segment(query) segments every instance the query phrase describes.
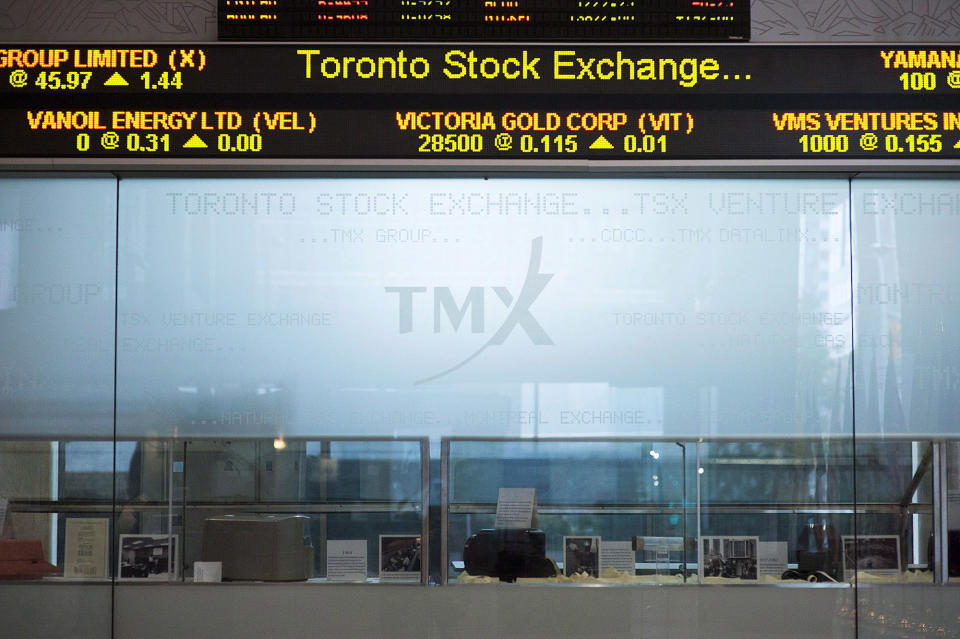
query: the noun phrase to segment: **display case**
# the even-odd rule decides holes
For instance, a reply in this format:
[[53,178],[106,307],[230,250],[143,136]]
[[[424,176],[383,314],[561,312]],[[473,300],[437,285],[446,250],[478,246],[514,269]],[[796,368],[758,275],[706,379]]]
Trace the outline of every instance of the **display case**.
[[[672,442],[616,439],[454,439],[442,441],[444,551],[447,581],[465,583],[505,581],[496,575],[471,575],[464,565],[463,548],[472,534],[493,527],[499,488],[529,487],[535,489],[540,528],[546,533],[546,552],[560,568],[557,579],[538,580],[562,583],[709,583],[771,584],[932,583],[941,578],[935,564],[934,520],[943,505],[934,506],[934,455],[942,455],[948,444],[933,442],[857,440],[857,454],[851,439],[738,441],[734,440]],[[599,547],[599,572],[570,580],[563,543],[569,537],[591,538]],[[617,571],[603,560],[604,540],[612,541],[619,552],[623,542],[632,542],[633,569]]]
[[[695,485],[695,473],[686,465],[687,445],[683,443],[629,439],[455,439],[444,439],[441,445],[443,552],[445,559],[444,582],[474,581],[464,566],[463,545],[478,531],[495,528],[499,488],[531,488],[535,490],[537,522],[533,526],[545,532],[546,554],[557,566],[561,582],[570,570],[565,564],[563,541],[568,536],[624,542],[633,547],[635,537],[675,538],[678,543],[660,550],[640,550],[636,568],[628,577],[648,575],[652,580],[684,582],[695,577],[695,493],[686,489]],[[598,579],[604,571],[601,540],[599,564],[590,567],[591,576]],[[494,573],[486,581],[500,581]]]
[[[223,573],[224,579],[246,581],[327,581],[327,548],[331,541],[362,539],[363,581],[376,582],[382,578],[423,584],[427,582],[429,547],[428,522],[428,441],[408,438],[327,438],[317,439],[141,441],[93,441],[45,442],[1,442],[9,468],[38,468],[47,482],[29,482],[29,476],[19,474],[22,488],[18,493],[10,480],[3,483],[8,535],[48,539],[50,560],[60,578],[172,581],[193,581],[196,562],[216,561],[236,567]],[[69,556],[79,533],[67,531],[82,520],[103,521],[106,549],[97,546],[97,562]],[[392,539],[411,541],[415,560],[400,575],[382,571],[381,553]],[[304,552],[280,567],[255,566],[257,555],[279,556],[300,550]],[[297,526],[294,540],[279,538],[270,526]],[[242,544],[243,537],[258,537],[266,550]],[[350,581],[357,581],[357,564]],[[55,485],[56,492],[41,487]]]

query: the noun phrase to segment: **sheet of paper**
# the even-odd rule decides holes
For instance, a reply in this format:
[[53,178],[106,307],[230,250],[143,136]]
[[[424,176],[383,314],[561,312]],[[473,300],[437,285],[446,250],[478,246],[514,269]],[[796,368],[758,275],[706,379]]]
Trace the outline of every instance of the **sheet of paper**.
[[64,548],[64,576],[70,578],[103,578],[107,577],[108,531],[109,520],[105,518],[67,518],[65,525]]
[[632,542],[628,541],[606,541],[602,542],[601,557],[601,576],[604,570],[611,568],[631,576],[636,574],[636,568],[635,555]]
[[327,540],[327,579],[331,581],[365,581],[367,576],[367,540]]
[[536,492],[534,488],[499,488],[495,527],[499,529],[521,529],[535,527]]
[[197,561],[193,563],[194,575],[194,581],[200,583],[217,583],[222,581],[222,562],[216,561]]
[[758,542],[757,558],[758,576],[768,575],[779,578],[787,569],[787,561],[788,555],[787,542]]

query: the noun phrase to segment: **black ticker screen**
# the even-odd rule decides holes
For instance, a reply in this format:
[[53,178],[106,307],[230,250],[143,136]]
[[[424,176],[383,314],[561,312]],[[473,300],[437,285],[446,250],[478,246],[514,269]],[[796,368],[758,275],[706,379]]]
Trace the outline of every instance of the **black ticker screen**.
[[909,46],[620,45],[309,45],[194,45],[122,47],[8,45],[0,50],[0,156],[11,158],[272,158],[335,159],[592,161],[719,159],[920,159],[957,161],[960,151],[960,50]]
[[218,33],[221,40],[259,40],[418,41],[569,41],[592,42],[689,41],[748,40],[750,33],[749,0],[218,0]]

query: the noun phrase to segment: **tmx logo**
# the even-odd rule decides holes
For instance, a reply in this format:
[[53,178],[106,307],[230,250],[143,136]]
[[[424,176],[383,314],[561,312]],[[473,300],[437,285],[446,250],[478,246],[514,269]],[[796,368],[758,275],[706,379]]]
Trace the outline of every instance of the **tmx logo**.
[[[554,275],[539,272],[542,252],[542,236],[532,240],[530,260],[524,282],[516,299],[505,286],[490,287],[500,301],[509,309],[509,313],[499,328],[478,350],[455,365],[438,373],[414,382],[420,384],[435,380],[459,369],[477,357],[490,346],[502,345],[517,326],[521,327],[533,344],[540,346],[554,343],[529,309]],[[470,310],[471,333],[485,333],[485,287],[475,286],[470,288],[463,305],[458,305],[449,287],[434,287],[434,333],[440,332],[444,314],[456,332]],[[427,288],[422,286],[404,286],[400,287],[385,287],[386,293],[397,293],[399,302],[399,332],[403,334],[413,332],[413,302],[414,294],[427,292]]]

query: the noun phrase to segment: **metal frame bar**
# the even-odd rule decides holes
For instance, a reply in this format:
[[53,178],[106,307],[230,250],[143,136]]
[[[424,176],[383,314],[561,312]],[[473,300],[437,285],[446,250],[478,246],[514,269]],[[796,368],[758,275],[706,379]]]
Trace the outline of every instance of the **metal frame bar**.
[[[229,509],[240,512],[315,513],[321,514],[354,513],[377,513],[428,512],[429,507],[418,501],[390,502],[353,502],[337,503],[245,502],[196,502],[183,505],[186,511]],[[714,514],[740,514],[746,511],[762,514],[873,514],[898,514],[905,510],[898,505],[886,504],[857,504],[855,512],[852,504],[837,504],[817,505],[791,504],[775,506],[767,504],[737,504],[733,505],[700,506],[702,512]],[[687,509],[682,506],[641,506],[617,504],[556,504],[544,506],[538,504],[538,512],[548,515],[575,514],[684,514]],[[95,513],[108,511],[113,507],[110,502],[70,502],[14,500],[9,503],[9,511],[21,513]],[[496,503],[461,503],[447,504],[446,514],[491,514],[496,512]],[[168,509],[167,502],[142,502],[124,506],[138,512],[161,511]],[[936,510],[932,504],[911,504],[907,512],[919,514],[931,514]]]
[[[185,581],[184,573],[177,564],[183,562],[183,553],[182,542],[179,549],[173,543],[174,507],[174,457],[175,439],[169,439],[165,447],[165,451],[167,459],[167,484],[166,488],[167,498],[167,539],[168,549],[174,549],[167,561],[167,581],[174,581],[179,572],[181,581]],[[181,523],[183,530],[180,538],[185,538],[186,528],[185,512],[181,510]]]
[[[325,512],[317,518],[319,520],[320,538],[316,544],[316,551],[319,555],[320,565],[324,578],[328,577],[327,568],[328,557],[327,553],[329,525],[328,519]],[[322,474],[322,480],[320,483],[320,497],[324,502],[328,499],[329,489],[329,473],[325,471]],[[329,462],[330,454],[330,441],[324,440],[320,442],[320,458],[321,464]],[[259,471],[255,474],[259,475]]]
[[430,474],[429,462],[430,458],[429,438],[421,438],[420,443],[421,491],[420,509],[421,517],[421,584],[426,586],[429,582],[430,563],[429,540],[429,508]]
[[697,441],[696,444],[696,511],[697,531],[696,554],[697,576],[697,583],[702,585],[703,579],[703,569],[701,553],[702,524],[701,475],[701,441]]
[[[775,442],[794,442],[851,440],[851,433],[829,433],[806,435],[801,433],[794,436],[750,436],[746,435],[726,436],[721,435],[670,437],[660,435],[620,437],[558,437],[544,436],[486,437],[455,436],[443,437],[441,441],[462,442],[587,442],[602,443],[637,442],[654,442],[663,443],[676,442],[688,444],[698,443]],[[78,442],[114,442],[110,435],[101,436],[65,437],[61,434],[0,434],[0,441],[57,441],[63,444]],[[287,442],[315,442],[324,441],[339,442],[343,441],[352,442],[378,441],[383,442],[419,442],[423,437],[343,436],[285,436]],[[910,434],[888,434],[873,437],[857,435],[857,442],[938,441],[943,439],[943,433],[914,433]],[[217,436],[195,436],[174,438],[178,442],[201,441],[239,441],[272,440],[273,436],[244,435],[240,436],[226,434]],[[116,438],[117,443],[169,439],[164,437],[146,437],[138,438],[126,436]]]
[[929,469],[932,462],[933,454],[933,449],[935,444],[932,443],[925,451],[917,466],[916,470],[900,502],[901,506],[906,507],[911,504],[915,494]]
[[[784,504],[778,505],[742,503],[744,504],[701,505],[701,512],[711,514],[741,514],[745,512],[763,514],[901,514],[905,509],[898,504],[855,504],[850,503],[810,504]],[[538,513],[547,515],[578,514],[683,514],[687,510],[682,506],[643,506],[619,504],[558,504],[542,505],[538,503]],[[487,502],[459,502],[448,505],[449,514],[495,514],[496,504]],[[934,511],[931,504],[912,504],[906,510],[913,513],[925,514]]]
[[401,159],[322,158],[143,158],[0,157],[0,170],[12,172],[27,171],[47,171],[146,172],[169,171],[210,173],[216,171],[245,172],[346,172],[367,173],[380,171],[444,173],[454,171],[473,174],[494,172],[505,174],[563,172],[579,177],[583,174],[622,174],[631,176],[664,173],[707,172],[736,173],[752,172],[771,173],[788,171],[813,173],[836,172],[850,173],[871,172],[957,172],[960,168],[957,159],[796,159],[632,160],[557,159],[553,160],[511,159]]
[[934,583],[939,584],[946,584],[949,578],[948,555],[947,482],[946,443],[941,440],[932,443],[933,453],[932,471],[933,475],[933,520],[934,554]]
[[[349,513],[373,513],[418,512],[423,509],[422,502],[359,502],[337,503],[241,502],[199,502],[184,504],[183,508],[188,511],[229,509],[239,512],[310,513],[326,514]],[[87,503],[42,501],[12,501],[9,508],[12,512],[31,513],[94,513],[111,511],[112,506],[111,502]],[[169,508],[167,502],[137,502],[123,505],[134,512],[165,511]]]
[[449,501],[449,464],[450,442],[448,438],[441,440],[441,453],[440,457],[441,467],[441,561],[441,585],[446,585],[448,581],[449,577],[448,517],[450,508]]
[[[811,435],[756,436],[743,434],[726,436],[718,435],[690,435],[675,437],[664,435],[595,437],[583,436],[534,436],[484,437],[460,436],[443,437],[443,441],[458,442],[527,442],[540,443],[563,442],[619,443],[630,442],[640,443],[645,442],[668,443],[672,442],[689,444],[734,443],[740,442],[759,443],[773,442],[848,441],[852,440],[852,433],[826,433]],[[879,443],[901,441],[932,441],[944,438],[942,433],[914,433],[908,434],[873,436],[857,436],[857,441],[862,443],[875,442]]]
[[684,444],[680,442],[675,442],[681,449],[681,484],[682,522],[682,572],[683,582],[687,583],[688,569],[687,542],[688,537],[687,532],[687,513],[686,480],[687,471],[686,454],[686,448]]

